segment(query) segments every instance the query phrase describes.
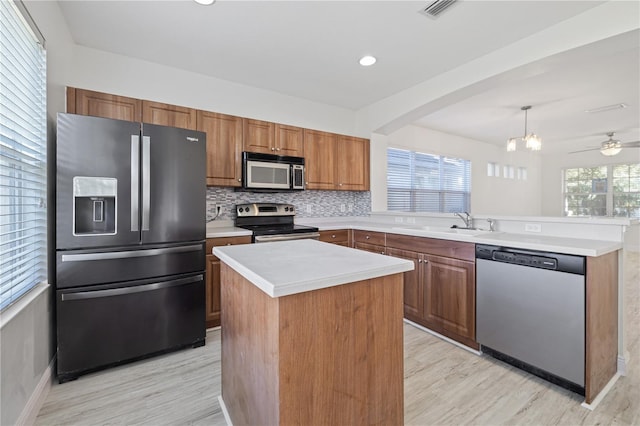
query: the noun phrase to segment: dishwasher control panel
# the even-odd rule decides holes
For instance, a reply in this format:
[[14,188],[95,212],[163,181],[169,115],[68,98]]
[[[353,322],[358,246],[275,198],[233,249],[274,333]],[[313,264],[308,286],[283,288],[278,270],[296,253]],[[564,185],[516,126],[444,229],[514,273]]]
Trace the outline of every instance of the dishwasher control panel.
[[557,261],[555,258],[532,255],[520,254],[510,253],[512,252],[494,251],[492,258],[494,260],[534,267],[538,267],[553,270],[557,270]]
[[482,259],[524,266],[578,274],[585,274],[585,258],[581,256],[525,250],[490,245],[476,244],[476,259]]

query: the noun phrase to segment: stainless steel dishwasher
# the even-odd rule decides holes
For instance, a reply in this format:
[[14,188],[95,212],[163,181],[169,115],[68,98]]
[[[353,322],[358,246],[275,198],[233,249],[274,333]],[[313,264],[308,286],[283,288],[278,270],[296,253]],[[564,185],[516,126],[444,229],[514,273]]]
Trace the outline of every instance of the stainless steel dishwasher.
[[549,381],[580,394],[584,395],[585,369],[585,258],[580,256],[522,250],[489,245],[477,244],[476,249],[476,337],[484,353],[528,371]]

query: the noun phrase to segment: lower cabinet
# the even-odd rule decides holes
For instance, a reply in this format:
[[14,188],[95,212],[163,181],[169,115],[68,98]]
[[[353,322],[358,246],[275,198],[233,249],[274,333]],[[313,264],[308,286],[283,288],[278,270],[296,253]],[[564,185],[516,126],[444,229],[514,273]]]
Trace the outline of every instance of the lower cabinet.
[[424,256],[416,252],[391,248],[387,248],[386,253],[391,256],[401,258],[414,262],[414,269],[404,273],[404,313],[406,318],[415,320],[423,318],[424,303],[423,288],[422,282],[423,278],[422,265],[424,260]]
[[343,246],[350,247],[349,229],[343,229],[341,230],[333,230],[319,231],[320,235],[319,240],[323,242],[333,243],[334,244]]
[[241,236],[239,237],[232,237],[212,238],[206,240],[206,259],[205,284],[206,312],[205,319],[207,328],[215,327],[220,325],[221,299],[220,259],[212,254],[213,247],[220,246],[242,244],[247,244],[251,243],[251,236]]
[[423,278],[423,310],[421,318],[428,328],[462,343],[477,349],[478,345],[475,341],[475,266],[474,262],[436,256],[424,255],[422,264]]
[[[414,271],[404,272],[404,313],[406,318],[438,333],[475,349],[479,347],[475,339],[475,262],[473,258],[474,244],[443,240],[387,234],[387,246],[384,251],[388,255],[414,261]],[[419,251],[408,249],[416,247]]]

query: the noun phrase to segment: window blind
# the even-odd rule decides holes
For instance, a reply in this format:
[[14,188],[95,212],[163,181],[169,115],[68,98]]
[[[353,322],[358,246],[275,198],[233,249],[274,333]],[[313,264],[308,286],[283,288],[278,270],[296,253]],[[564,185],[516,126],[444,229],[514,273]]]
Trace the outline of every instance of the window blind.
[[392,211],[431,212],[455,212],[470,211],[470,199],[471,165],[470,161],[394,148],[387,148],[387,210]]
[[31,21],[22,4],[11,1],[0,1],[0,192],[0,309],[5,308],[37,284],[46,279],[46,56],[41,35],[32,29]]

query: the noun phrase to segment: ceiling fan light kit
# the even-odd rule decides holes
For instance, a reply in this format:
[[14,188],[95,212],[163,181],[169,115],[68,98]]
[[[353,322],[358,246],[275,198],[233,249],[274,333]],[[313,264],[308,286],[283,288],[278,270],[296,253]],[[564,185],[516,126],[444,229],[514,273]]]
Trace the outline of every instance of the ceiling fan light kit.
[[531,106],[524,106],[520,108],[525,112],[525,118],[524,135],[520,137],[512,137],[508,139],[507,144],[507,151],[512,152],[517,150],[517,142],[520,140],[525,142],[525,147],[532,151],[540,151],[542,146],[542,140],[539,136],[532,132],[527,134],[527,126],[528,110],[531,109]]
[[623,148],[640,148],[640,141],[627,142],[623,143],[619,140],[613,139],[615,132],[610,132],[605,134],[609,137],[609,139],[601,143],[600,147],[592,148],[570,152],[570,154],[591,151],[599,150],[602,155],[607,156],[613,156],[619,154]]

